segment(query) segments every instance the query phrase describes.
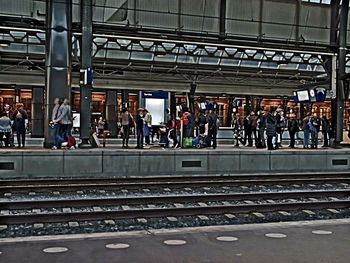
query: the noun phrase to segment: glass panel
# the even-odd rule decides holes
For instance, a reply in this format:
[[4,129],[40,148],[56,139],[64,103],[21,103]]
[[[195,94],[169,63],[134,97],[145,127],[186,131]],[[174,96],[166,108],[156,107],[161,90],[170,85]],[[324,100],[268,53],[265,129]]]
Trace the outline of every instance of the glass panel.
[[107,53],[107,57],[110,58],[127,59],[129,59],[130,52],[129,51],[113,50],[108,50]]
[[45,54],[45,46],[43,45],[29,45],[29,53],[41,54]]
[[236,59],[228,59],[225,58],[221,59],[221,61],[220,65],[227,66],[238,66],[240,62],[240,60]]
[[175,62],[176,56],[176,55],[171,54],[167,54],[163,56],[155,56],[154,59],[155,61],[168,62]]
[[201,57],[199,61],[200,64],[217,65],[219,62],[219,58],[211,57]]
[[134,52],[134,50],[131,54],[131,59],[140,60],[150,61],[153,60],[153,55],[154,57],[153,53],[149,52]]
[[187,55],[179,55],[177,61],[177,62],[182,63],[191,63],[196,64],[198,60],[198,57],[191,56]]
[[140,41],[141,46],[148,48],[150,48],[153,44],[153,42],[147,41]]
[[163,47],[167,50],[169,51],[173,49],[176,45],[177,44],[169,43],[162,43]]
[[265,62],[261,62],[260,68],[269,68],[276,69],[278,68],[278,64],[275,62],[267,62],[263,61]]
[[100,57],[105,57],[106,51],[107,50],[102,49],[98,51],[95,55],[95,57],[102,58]]

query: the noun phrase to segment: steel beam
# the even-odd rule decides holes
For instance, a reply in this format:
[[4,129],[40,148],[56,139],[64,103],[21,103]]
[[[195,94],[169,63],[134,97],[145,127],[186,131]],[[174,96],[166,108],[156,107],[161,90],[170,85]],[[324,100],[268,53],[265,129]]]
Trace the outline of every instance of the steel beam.
[[[81,68],[85,70],[92,67],[92,42],[93,38],[92,31],[92,0],[81,0],[81,10],[82,32],[82,36],[81,41],[82,45],[81,52]],[[78,146],[81,148],[87,148],[91,147],[89,140],[91,131],[91,91],[92,85],[89,83],[81,85],[80,100],[80,134],[81,144]]]

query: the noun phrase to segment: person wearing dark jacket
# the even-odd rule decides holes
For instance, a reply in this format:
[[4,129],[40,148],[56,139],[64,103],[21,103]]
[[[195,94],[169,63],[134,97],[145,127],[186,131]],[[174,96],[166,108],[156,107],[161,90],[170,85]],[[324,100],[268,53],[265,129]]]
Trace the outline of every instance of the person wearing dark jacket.
[[[9,142],[10,147],[14,147],[14,135],[15,129],[13,121],[11,121],[11,132]],[[4,112],[5,112],[7,117],[11,119],[12,119],[13,111],[11,108],[11,107],[7,102],[4,106]]]
[[246,146],[247,141],[248,139],[248,147],[252,147],[253,145],[252,136],[253,124],[252,119],[250,113],[244,120],[243,124],[244,128],[244,141]]
[[270,110],[271,111],[267,113],[266,118],[266,128],[267,142],[268,150],[274,150],[273,143],[273,137],[276,136],[276,130],[277,120],[275,114],[276,114],[275,109],[273,106]]
[[258,137],[258,145],[262,146],[260,147],[262,148],[266,148],[265,138],[266,120],[266,116],[265,112],[260,112],[258,115],[257,121]]
[[211,147],[211,141],[213,141],[212,147],[214,148],[212,149],[216,149],[217,145],[217,139],[218,121],[218,117],[216,113],[211,109],[210,109],[207,117],[208,129],[208,147]]
[[290,138],[290,143],[289,147],[291,148],[295,148],[295,135],[299,130],[299,125],[297,120],[296,119],[294,114],[291,114],[288,123],[288,130]]
[[143,115],[144,109],[140,108],[139,110],[138,108],[138,113],[135,118],[135,122],[137,138],[137,144],[136,148],[141,149],[143,148],[143,144],[144,132],[143,134],[144,128],[144,122]]
[[322,132],[322,133],[324,137],[324,142],[322,147],[329,147],[329,140],[330,126],[330,122],[324,114],[321,120]]
[[12,119],[14,121],[14,125],[16,130],[17,136],[18,148],[23,147],[25,147],[25,143],[26,125],[26,121],[28,117],[28,116],[26,112],[23,108],[23,103],[17,103],[16,106],[16,110],[13,112]]

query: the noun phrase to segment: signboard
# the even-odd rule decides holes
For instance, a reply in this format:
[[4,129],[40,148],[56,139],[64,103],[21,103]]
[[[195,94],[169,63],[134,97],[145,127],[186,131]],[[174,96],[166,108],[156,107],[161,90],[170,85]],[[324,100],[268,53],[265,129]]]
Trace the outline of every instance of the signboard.
[[142,98],[146,98],[161,99],[168,99],[168,92],[142,92]]

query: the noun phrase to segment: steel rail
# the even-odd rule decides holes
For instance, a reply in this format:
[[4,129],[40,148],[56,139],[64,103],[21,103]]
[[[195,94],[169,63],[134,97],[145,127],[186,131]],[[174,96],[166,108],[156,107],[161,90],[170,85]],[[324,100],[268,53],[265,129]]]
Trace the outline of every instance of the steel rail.
[[172,187],[176,188],[187,187],[215,186],[248,185],[270,185],[303,184],[307,183],[311,184],[320,183],[346,183],[350,184],[350,177],[339,177],[335,176],[321,177],[318,176],[314,177],[296,178],[270,177],[251,179],[248,177],[232,178],[220,177],[213,178],[198,178],[194,177],[190,178],[166,178],[167,181],[163,180],[146,180],[140,179],[136,180],[112,179],[100,179],[94,180],[90,179],[84,180],[74,180],[70,181],[65,179],[63,180],[34,181],[0,182],[0,193],[9,192],[23,192],[34,191],[38,192],[59,190],[57,191],[75,191],[81,189],[87,190],[98,189],[109,190],[125,188],[132,189],[137,189],[149,187],[151,188]]
[[162,208],[154,208],[127,210],[107,211],[83,212],[60,213],[24,214],[0,215],[0,224],[19,224],[42,223],[53,223],[73,221],[94,221],[110,219],[125,219],[148,218],[155,218],[171,216],[183,216],[210,215],[232,213],[270,212],[283,211],[297,211],[305,209],[315,210],[316,209],[341,209],[350,207],[350,200],[341,200],[337,201],[324,201],[302,202],[296,202],[268,204],[250,204],[228,205],[221,205],[202,207]]
[[268,199],[277,200],[294,198],[327,197],[350,197],[350,189],[345,190],[328,190],[306,191],[271,192],[260,192],[238,193],[227,194],[223,193],[215,194],[174,195],[148,196],[115,197],[111,198],[91,198],[69,199],[56,199],[34,200],[20,200],[0,201],[0,207],[3,209],[7,209],[11,210],[18,209],[49,208],[78,207],[107,206],[139,204],[137,205],[157,204],[172,203],[195,202],[226,201],[249,200],[264,200]]

